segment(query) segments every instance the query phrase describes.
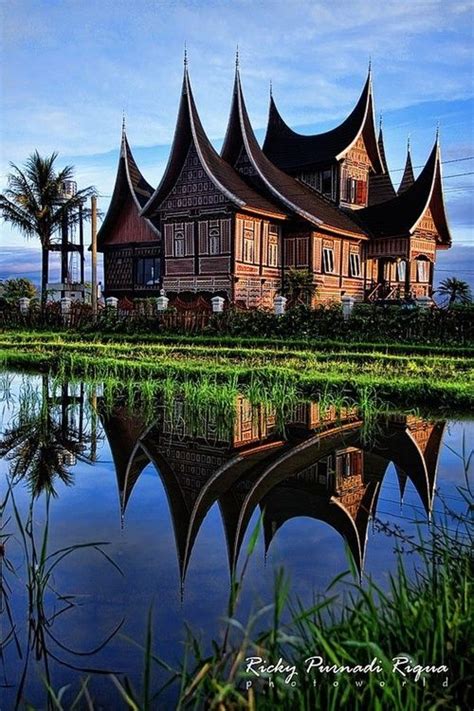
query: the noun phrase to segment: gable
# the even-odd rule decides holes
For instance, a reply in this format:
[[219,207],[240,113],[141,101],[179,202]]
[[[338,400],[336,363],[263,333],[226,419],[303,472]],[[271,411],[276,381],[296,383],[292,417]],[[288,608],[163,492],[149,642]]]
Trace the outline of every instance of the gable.
[[160,210],[173,211],[199,207],[214,206],[228,202],[226,196],[218,190],[207,174],[198,155],[195,145],[191,143],[183,166],[174,186],[158,208]]
[[127,195],[122,204],[111,226],[108,227],[106,235],[102,243],[102,247],[120,244],[143,242],[157,241],[158,237],[148,224],[146,220],[139,215],[135,202],[131,196]]
[[422,217],[417,226],[417,229],[429,232],[436,233],[436,228],[430,207],[428,207],[424,213]]
[[358,138],[355,143],[347,152],[344,156],[344,160],[348,163],[354,164],[367,169],[372,167],[365,141],[362,134]]
[[240,174],[248,176],[256,176],[257,174],[255,168],[250,160],[246,150],[242,144],[239,155],[237,159],[234,167]]

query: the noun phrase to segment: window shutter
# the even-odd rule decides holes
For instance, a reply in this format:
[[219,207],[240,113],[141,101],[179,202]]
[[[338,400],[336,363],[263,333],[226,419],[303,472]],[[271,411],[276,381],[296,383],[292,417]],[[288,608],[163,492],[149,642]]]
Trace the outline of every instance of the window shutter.
[[173,224],[167,224],[164,226],[165,242],[165,256],[173,256]]
[[269,251],[269,241],[268,237],[269,233],[269,222],[263,222],[262,233],[262,241],[263,239],[262,251],[263,259],[262,257],[263,264],[268,265],[271,263]]
[[186,256],[193,255],[194,253],[194,223],[185,223],[185,252]]
[[220,221],[221,237],[221,253],[230,253],[230,245],[231,223],[231,219],[224,219]]
[[201,221],[198,223],[199,239],[199,254],[209,254],[208,231],[208,221]]
[[241,261],[242,261],[243,237],[243,223],[242,219],[238,218],[236,220],[236,227],[235,250],[235,259]]
[[285,265],[290,266],[295,266],[295,239],[291,238],[292,239],[286,239],[284,244],[285,252]]

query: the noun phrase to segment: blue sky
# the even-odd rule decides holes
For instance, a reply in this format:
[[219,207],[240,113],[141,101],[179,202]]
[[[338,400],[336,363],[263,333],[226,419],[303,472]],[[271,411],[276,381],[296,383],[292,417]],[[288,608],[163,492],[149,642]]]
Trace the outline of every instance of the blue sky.
[[[458,161],[444,164],[446,198],[455,247],[439,259],[439,273],[442,278],[450,269],[474,282],[473,175],[457,175],[474,172],[473,79],[474,10],[471,0],[385,0],[383,5],[367,0],[282,1],[278,0],[166,0],[17,0],[1,3],[1,101],[0,186],[4,186],[9,160],[20,164],[35,148],[45,154],[59,150],[59,164],[74,163],[80,185],[95,184],[101,195],[100,208],[106,210],[115,175],[123,109],[126,113],[129,139],[144,176],[156,186],[164,168],[174,127],[181,83],[183,46],[187,43],[192,83],[201,117],[211,139],[219,146],[225,131],[233,79],[235,46],[239,45],[243,85],[251,117],[258,136],[262,139],[268,111],[269,83],[272,79],[274,96],[286,122],[304,132],[324,130],[338,123],[351,110],[364,84],[370,55],[372,62],[377,113],[382,110],[388,159],[395,182],[401,178],[407,137],[410,133],[414,166],[423,164],[433,143],[436,126],[440,122],[443,161]],[[36,244],[25,240],[0,223],[0,278],[23,271],[36,274]]]

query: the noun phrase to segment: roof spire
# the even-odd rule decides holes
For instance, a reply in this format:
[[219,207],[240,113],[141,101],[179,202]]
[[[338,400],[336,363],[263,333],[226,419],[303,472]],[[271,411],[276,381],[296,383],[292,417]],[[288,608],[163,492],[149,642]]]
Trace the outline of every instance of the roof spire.
[[236,71],[239,71],[239,46],[237,43],[236,47],[235,64]]
[[371,55],[369,55],[368,72],[369,77],[371,77],[372,69],[372,60]]
[[125,109],[123,109],[122,112],[122,134],[124,135],[126,131],[126,122]]
[[273,93],[272,83],[272,79],[270,79],[269,86],[270,93],[270,97],[272,97]]
[[440,133],[440,122],[438,119],[436,127],[436,131],[435,138],[437,143],[439,143]]
[[407,140],[407,153],[410,153],[411,143],[411,135],[412,134],[408,133]]
[[184,67],[186,71],[188,64],[187,49],[187,45],[185,40],[184,45]]
[[384,112],[380,111],[379,116],[379,134],[382,130],[383,120],[383,113]]

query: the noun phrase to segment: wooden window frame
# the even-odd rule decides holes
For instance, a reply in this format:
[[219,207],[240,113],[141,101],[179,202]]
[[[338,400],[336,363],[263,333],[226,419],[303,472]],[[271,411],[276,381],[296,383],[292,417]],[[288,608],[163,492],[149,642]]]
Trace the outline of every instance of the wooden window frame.
[[335,274],[335,251],[333,247],[323,247],[322,259],[323,263],[323,272],[326,274]]
[[360,253],[356,252],[350,252],[349,257],[349,272],[351,277],[355,278],[359,278],[362,276],[361,265]]
[[429,283],[430,275],[430,267],[429,269],[430,264],[429,260],[423,259],[416,259],[417,281],[419,283]]

